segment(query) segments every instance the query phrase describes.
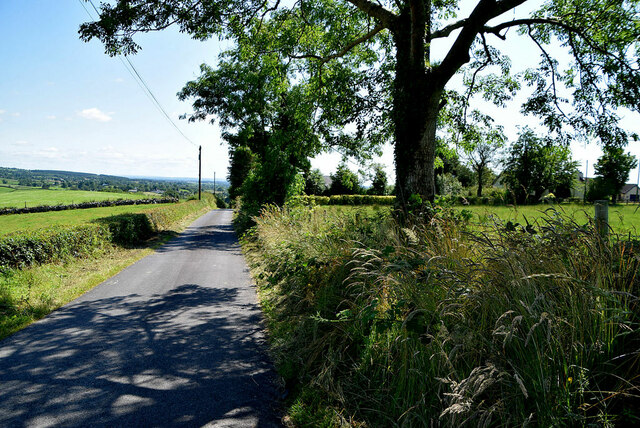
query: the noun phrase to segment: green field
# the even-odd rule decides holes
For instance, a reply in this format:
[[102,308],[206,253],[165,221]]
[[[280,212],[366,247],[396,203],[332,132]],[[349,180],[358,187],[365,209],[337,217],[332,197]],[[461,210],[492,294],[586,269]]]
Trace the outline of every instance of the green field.
[[156,205],[135,205],[111,207],[58,211],[40,213],[18,214],[0,216],[0,236],[15,232],[26,231],[30,231],[47,227],[77,225],[87,223],[97,219],[125,213],[136,213],[145,212],[172,204],[158,204]]
[[0,208],[15,207],[21,208],[48,205],[63,205],[75,203],[121,199],[135,199],[148,198],[149,196],[144,194],[128,193],[118,193],[56,189],[26,188],[17,188],[5,186],[0,186]]
[[[566,218],[570,219],[581,225],[588,223],[593,218],[594,212],[594,205],[570,204],[555,205],[505,206],[470,205],[466,206],[455,206],[454,210],[469,210],[473,215],[471,222],[479,227],[491,225],[496,219],[503,222],[510,221],[524,225],[528,222],[533,223],[553,214],[555,210]],[[614,232],[640,236],[640,208],[633,204],[626,205],[622,204],[609,206],[609,224]],[[336,213],[355,210],[363,210],[368,214],[373,210],[382,210],[391,209],[391,207],[381,206],[364,206],[358,207],[334,205],[330,206],[318,206],[315,210]]]
[[[552,215],[554,210],[581,225],[586,223],[594,216],[594,207],[590,205],[572,205],[540,205],[515,207],[511,206],[475,206],[455,207],[460,210],[465,209],[473,213],[472,223],[483,225],[490,224],[495,218],[505,221],[511,221],[515,223],[526,224],[526,221],[533,222],[540,219],[546,215]],[[609,224],[615,233],[630,233],[634,235],[640,234],[640,210],[637,205],[617,205],[609,207]]]

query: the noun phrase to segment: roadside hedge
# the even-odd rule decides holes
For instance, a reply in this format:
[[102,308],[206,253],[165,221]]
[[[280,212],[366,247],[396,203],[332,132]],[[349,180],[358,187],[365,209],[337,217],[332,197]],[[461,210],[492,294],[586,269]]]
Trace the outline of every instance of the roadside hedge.
[[363,205],[394,205],[395,201],[395,196],[356,195],[343,195],[321,196],[311,195],[309,196],[300,196],[300,202],[304,205],[352,205],[356,206]]
[[150,199],[125,199],[85,202],[76,204],[58,205],[44,205],[32,207],[18,208],[0,208],[0,215],[37,213],[53,211],[58,211],[78,209],[84,209],[104,207],[132,205],[149,204],[174,203],[178,202],[178,200],[174,198],[152,198]]
[[60,260],[69,257],[80,257],[112,241],[108,226],[91,224],[64,228],[55,228],[36,231],[28,233],[14,234],[0,238],[0,270],[8,268],[18,268]]
[[18,232],[0,237],[0,271],[10,268],[22,268],[37,264],[53,262],[72,257],[81,257],[110,244],[129,246],[138,244],[150,238],[160,230],[167,230],[184,217],[205,208],[216,208],[212,194],[211,197],[205,196],[202,201],[193,201],[162,207],[155,207],[144,213],[135,213],[116,215],[100,219],[91,224],[62,227],[54,227],[28,232]]

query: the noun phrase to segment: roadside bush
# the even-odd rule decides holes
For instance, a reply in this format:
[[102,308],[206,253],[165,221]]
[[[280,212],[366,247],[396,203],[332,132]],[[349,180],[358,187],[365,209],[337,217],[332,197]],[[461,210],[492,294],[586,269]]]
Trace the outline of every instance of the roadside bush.
[[215,203],[212,195],[203,195],[203,201],[193,201],[167,206],[150,208],[149,212],[138,214],[125,214],[99,219],[93,224],[75,226],[50,228],[32,232],[20,232],[0,237],[0,271],[9,268],[21,268],[36,264],[47,263],[65,259],[69,257],[81,257],[105,245],[112,244],[130,246],[138,244],[152,237],[157,231],[167,230],[178,221],[190,214],[205,208],[215,208]]
[[108,217],[98,220],[98,222],[107,226],[110,234],[110,239],[113,243],[126,246],[130,246],[151,238],[156,231],[151,222],[148,214],[124,214]]
[[317,196],[313,195],[309,196],[298,196],[295,201],[299,201],[302,205],[350,205],[354,206],[369,205],[395,205],[395,196],[362,195],[343,195],[321,196]]
[[215,203],[218,208],[224,209],[228,208],[228,204],[225,201],[220,195],[216,193],[215,196]]
[[290,416],[301,425],[310,419],[323,426],[347,424],[339,415],[348,415],[355,426],[524,426],[633,425],[640,416],[638,359],[640,308],[638,304],[640,257],[638,243],[618,240],[604,241],[592,226],[580,226],[549,210],[542,222],[523,226],[496,223],[492,229],[475,232],[445,209],[438,211],[427,223],[416,221],[405,227],[394,222],[386,210],[347,210],[337,214],[326,209],[299,207],[291,210],[265,209],[245,241],[268,321],[276,363],[290,390]]
[[96,225],[85,225],[76,227],[50,229],[28,233],[14,234],[0,238],[0,270],[50,262],[64,259],[68,257],[79,257],[87,254],[99,247],[110,242],[111,236],[107,227]]
[[127,200],[124,199],[86,202],[76,204],[58,205],[49,206],[47,205],[43,205],[34,207],[18,208],[0,208],[0,215],[22,214],[33,213],[79,209],[84,209],[115,206],[136,205],[173,203],[177,203],[179,201],[175,198],[166,198],[139,199]]

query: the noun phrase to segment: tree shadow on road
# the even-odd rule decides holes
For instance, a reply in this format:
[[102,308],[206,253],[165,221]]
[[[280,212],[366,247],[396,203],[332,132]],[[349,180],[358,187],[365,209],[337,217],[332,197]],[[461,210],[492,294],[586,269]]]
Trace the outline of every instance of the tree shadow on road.
[[236,302],[239,288],[208,288],[193,284],[185,284],[164,295],[143,296],[135,294],[67,305],[49,317],[1,342],[0,354],[0,426],[46,425],[101,426],[200,426],[211,423],[215,426],[279,426],[277,377],[264,351],[266,347],[261,329],[261,315],[258,305]]
[[203,226],[195,228],[190,228],[175,238],[167,242],[155,251],[162,253],[177,250],[184,250],[195,251],[205,249],[210,249],[220,251],[231,252],[241,254],[241,249],[239,245],[232,225],[213,225],[209,226]]

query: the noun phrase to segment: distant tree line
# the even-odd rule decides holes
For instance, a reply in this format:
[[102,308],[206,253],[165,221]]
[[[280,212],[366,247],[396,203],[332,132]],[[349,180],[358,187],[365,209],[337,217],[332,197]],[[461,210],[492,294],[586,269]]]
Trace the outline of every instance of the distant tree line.
[[[43,189],[56,188],[75,190],[112,192],[116,193],[134,191],[152,193],[175,198],[187,198],[199,192],[197,182],[144,179],[132,179],[124,177],[63,171],[43,170],[27,170],[15,168],[8,168],[0,167],[0,178],[5,185],[12,183],[21,186],[43,188]],[[226,183],[217,183],[216,192],[224,199],[228,198]],[[206,191],[214,191],[214,184],[210,182],[202,182],[202,188]]]
[[[518,204],[537,203],[546,198],[561,200],[570,198],[578,186],[584,189],[584,178],[579,175],[577,162],[572,159],[571,152],[567,141],[561,142],[537,135],[534,130],[526,127],[521,130],[518,140],[507,146],[505,137],[495,133],[489,138],[477,140],[463,155],[442,145],[439,151],[439,165],[436,169],[436,194],[446,196],[473,196],[482,198],[485,191],[494,196],[498,193],[501,202]],[[304,172],[304,193],[308,195],[394,195],[394,188],[387,185],[387,177],[382,165],[374,163],[368,174],[358,174],[350,170],[343,160],[328,181],[317,168]],[[637,166],[637,159],[618,145],[604,145],[602,156],[595,165],[596,178],[589,180],[586,195],[581,196],[586,200],[609,199],[615,203],[631,169]],[[372,184],[368,187],[364,187],[360,176],[368,178]]]

